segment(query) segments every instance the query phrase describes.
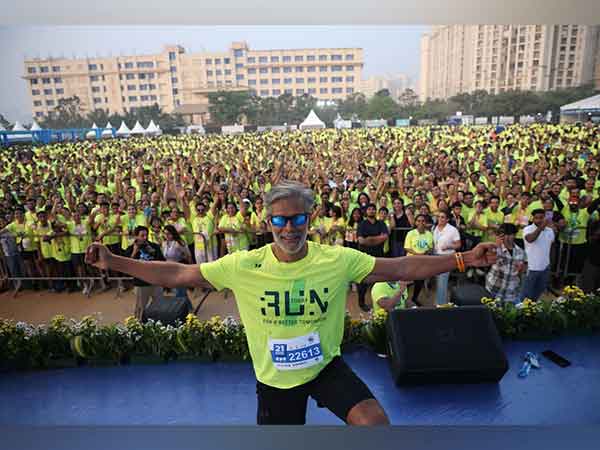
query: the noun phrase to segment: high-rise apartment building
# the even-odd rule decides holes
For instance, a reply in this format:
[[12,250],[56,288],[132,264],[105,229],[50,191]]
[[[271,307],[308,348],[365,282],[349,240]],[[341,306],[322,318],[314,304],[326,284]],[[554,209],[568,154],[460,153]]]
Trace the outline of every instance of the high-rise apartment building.
[[246,42],[234,42],[226,52],[186,53],[182,46],[166,46],[159,54],[77,59],[29,59],[24,62],[25,72],[23,77],[28,83],[34,118],[49,115],[60,99],[78,95],[84,113],[98,109],[119,113],[156,103],[169,113],[181,108],[193,113],[194,109],[207,111],[208,93],[222,90],[251,90],[261,97],[274,97],[284,94],[298,95],[309,94],[321,100],[341,99],[359,90],[363,65],[363,51],[359,48],[329,48],[262,50],[250,50]]
[[368,98],[372,97],[374,94],[383,89],[387,89],[389,92],[391,97],[397,101],[398,98],[406,89],[411,87],[411,79],[405,74],[400,73],[396,74],[387,74],[369,77],[361,82],[360,91]]
[[594,82],[598,77],[596,72],[600,34],[600,26],[568,25],[451,25],[434,27],[421,38],[421,54],[420,99],[445,99],[459,93],[485,90],[492,94],[512,90],[526,90],[543,91],[572,87]]

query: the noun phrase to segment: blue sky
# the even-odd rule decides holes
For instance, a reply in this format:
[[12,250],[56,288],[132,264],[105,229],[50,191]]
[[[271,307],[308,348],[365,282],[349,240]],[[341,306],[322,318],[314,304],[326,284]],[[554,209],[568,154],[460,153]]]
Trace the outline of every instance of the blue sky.
[[0,77],[0,112],[11,121],[31,122],[30,107],[25,81],[21,79],[24,58],[54,56],[76,57],[156,53],[166,44],[178,44],[184,46],[188,52],[211,51],[223,51],[234,41],[245,40],[252,49],[329,47],[360,47],[364,49],[365,66],[363,70],[363,77],[388,73],[406,73],[415,83],[419,72],[419,44],[421,34],[428,29],[423,26],[267,26],[216,26],[212,27],[136,26],[129,27],[112,26],[53,27],[0,27]]

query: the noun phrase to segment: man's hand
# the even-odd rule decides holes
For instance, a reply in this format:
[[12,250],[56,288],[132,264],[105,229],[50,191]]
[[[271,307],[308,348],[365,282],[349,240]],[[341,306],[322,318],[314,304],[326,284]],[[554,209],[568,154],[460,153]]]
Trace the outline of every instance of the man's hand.
[[476,246],[476,247],[469,251],[463,254],[465,265],[467,267],[487,267],[493,265],[496,261],[497,254],[496,251],[497,246],[493,243],[483,243]]
[[109,270],[110,260],[112,254],[109,249],[105,246],[99,243],[93,243],[86,249],[85,259],[85,263],[93,266],[99,269],[104,270]]

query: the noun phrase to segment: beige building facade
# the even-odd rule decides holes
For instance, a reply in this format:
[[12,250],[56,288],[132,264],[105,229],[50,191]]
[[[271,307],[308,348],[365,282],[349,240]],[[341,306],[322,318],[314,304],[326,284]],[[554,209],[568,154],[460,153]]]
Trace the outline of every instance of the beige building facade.
[[209,93],[224,90],[250,90],[262,97],[276,97],[283,94],[298,96],[308,94],[321,100],[337,100],[359,91],[363,66],[363,50],[359,48],[323,48],[305,49],[251,50],[245,42],[234,42],[226,52],[187,53],[183,47],[175,45],[166,46],[158,54],[96,58],[68,59],[28,59],[24,61],[24,78],[28,83],[33,119],[51,114],[61,98],[78,96],[84,113],[99,109],[112,113],[118,113],[157,103],[165,112],[185,111],[193,123],[200,123],[206,120]]
[[433,27],[430,32],[423,35],[421,41],[419,93],[421,101],[428,99],[446,99],[459,93],[481,90],[494,94],[510,90],[522,90],[545,91],[577,86],[594,82],[600,76],[597,72],[600,43],[600,26],[566,25],[450,25]]

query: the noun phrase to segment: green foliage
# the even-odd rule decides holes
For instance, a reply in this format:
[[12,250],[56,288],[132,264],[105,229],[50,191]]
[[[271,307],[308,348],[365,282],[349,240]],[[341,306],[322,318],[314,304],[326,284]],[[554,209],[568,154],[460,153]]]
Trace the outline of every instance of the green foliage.
[[12,124],[1,114],[0,115],[0,125],[6,129],[8,130],[8,129],[12,128]]

